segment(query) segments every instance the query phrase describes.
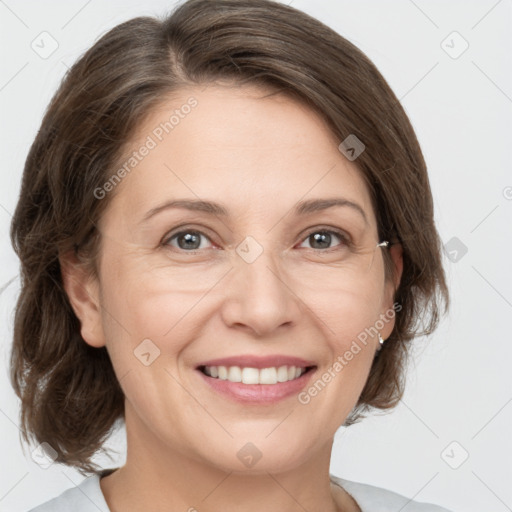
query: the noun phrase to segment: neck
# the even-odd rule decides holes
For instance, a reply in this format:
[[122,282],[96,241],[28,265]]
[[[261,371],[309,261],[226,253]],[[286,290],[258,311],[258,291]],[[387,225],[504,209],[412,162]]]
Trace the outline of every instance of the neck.
[[251,470],[247,472],[224,470],[208,461],[195,458],[183,448],[165,445],[138,422],[130,422],[127,415],[126,427],[127,437],[127,459],[125,465],[110,475],[101,479],[101,488],[111,512],[123,510],[151,512],[159,510],[182,510],[192,512],[214,510],[232,510],[235,504],[239,512],[297,512],[307,510],[321,510],[327,512],[334,512],[358,510],[346,492],[330,483],[329,470],[332,440],[315,453],[299,467],[279,472]]

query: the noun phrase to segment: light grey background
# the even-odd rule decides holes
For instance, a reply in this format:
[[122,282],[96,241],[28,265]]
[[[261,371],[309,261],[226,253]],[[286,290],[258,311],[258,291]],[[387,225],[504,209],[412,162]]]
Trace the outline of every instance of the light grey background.
[[[445,259],[452,297],[452,312],[429,340],[418,340],[415,361],[410,370],[405,398],[392,413],[367,419],[362,424],[339,430],[334,447],[331,472],[341,477],[385,487],[418,500],[438,503],[455,511],[512,511],[512,444],[509,436],[512,420],[512,346],[510,322],[512,310],[512,181],[510,148],[512,125],[511,29],[512,7],[510,0],[455,1],[405,0],[293,0],[292,5],[322,20],[359,47],[376,64],[402,102],[417,133],[428,164],[435,203],[437,223],[444,243],[448,243]],[[8,382],[8,362],[12,332],[13,307],[19,288],[17,261],[8,238],[9,225],[16,203],[24,161],[46,107],[67,68],[101,35],[116,24],[138,15],[161,15],[174,6],[174,1],[34,1],[0,0],[0,24],[2,65],[0,71],[1,152],[0,195],[0,343],[1,353],[0,456],[1,460],[0,511],[24,511],[82,481],[78,472],[55,464],[45,470],[31,460],[30,450],[22,451],[19,440],[18,403]],[[31,47],[32,40],[41,47],[41,32],[46,31],[59,43],[55,52],[44,60]],[[122,451],[124,438],[121,431],[111,441]],[[122,464],[122,454],[118,460],[104,462],[106,468]],[[48,38],[43,47],[52,48]]]

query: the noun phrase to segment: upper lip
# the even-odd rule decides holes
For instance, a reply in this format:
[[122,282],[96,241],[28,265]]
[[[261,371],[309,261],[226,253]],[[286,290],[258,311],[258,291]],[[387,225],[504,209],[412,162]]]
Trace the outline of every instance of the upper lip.
[[231,366],[248,367],[261,369],[264,368],[285,366],[306,367],[315,366],[314,362],[293,356],[281,355],[269,355],[265,356],[249,355],[239,355],[237,356],[233,356],[205,361],[197,365],[198,368],[205,366]]

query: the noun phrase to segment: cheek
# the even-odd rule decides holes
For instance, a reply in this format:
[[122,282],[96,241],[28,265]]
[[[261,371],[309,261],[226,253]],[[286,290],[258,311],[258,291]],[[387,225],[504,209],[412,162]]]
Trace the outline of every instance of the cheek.
[[110,287],[109,291],[104,294],[104,310],[109,312],[103,315],[106,339],[111,349],[120,349],[124,352],[129,353],[138,348],[139,344],[144,343],[151,345],[147,340],[151,340],[159,350],[167,355],[178,353],[182,347],[180,341],[181,337],[176,337],[176,332],[183,329],[184,325],[188,325],[188,315],[197,299],[189,293],[176,290],[172,286],[166,286],[160,281],[155,281],[144,276],[144,278],[135,277]]
[[316,432],[320,435],[330,436],[340,427],[355,406],[367,380],[374,358],[377,341],[372,328],[379,314],[379,302],[372,293],[359,292],[333,293],[330,297],[325,294],[318,295],[314,310],[324,325],[324,343],[325,357],[322,365],[308,385],[298,396],[298,401],[304,408],[304,412],[309,411],[321,420],[318,423]]
[[354,406],[364,386],[374,358],[377,342],[375,326],[379,319],[382,311],[383,288],[377,285],[379,279],[370,278],[351,283],[346,281],[343,285],[327,287],[315,292],[309,290],[308,306],[320,321],[324,335],[324,343],[327,350],[324,364],[310,387],[306,391],[302,403],[315,402],[315,407],[331,411],[333,424],[341,423]]
[[311,310],[322,322],[326,336],[338,350],[344,350],[348,344],[366,330],[374,326],[381,312],[384,298],[384,286],[378,275],[370,275],[354,279],[338,278],[333,271],[330,275],[324,275],[324,281],[325,285],[306,288],[301,289],[300,296]]
[[142,269],[136,265],[119,263],[116,270],[103,280],[103,324],[108,350],[116,375],[126,397],[132,407],[148,426],[159,424],[165,418],[164,423],[170,424],[172,417],[166,417],[182,405],[190,401],[190,397],[177,382],[182,378],[180,363],[182,351],[195,339],[199,338],[201,308],[195,306],[202,295],[191,289],[184,290],[174,286],[172,279],[164,279],[162,273]]
[[143,272],[130,263],[129,259],[116,258],[116,254],[109,254],[109,258],[105,257],[102,263],[101,294],[102,324],[109,353],[116,370],[126,372],[136,361],[134,352],[140,344],[150,339],[160,351],[160,345],[156,340],[160,338],[163,331],[168,330],[172,320],[163,300],[164,296],[156,290],[153,281]]
[[192,341],[200,337],[200,331],[206,320],[214,310],[211,302],[214,292],[208,297],[204,295],[221,281],[226,272],[225,266],[210,267],[189,265],[172,265],[164,258],[151,258],[137,250],[131,252],[124,248],[124,252],[104,251],[108,256],[102,261],[102,291],[101,295],[103,328],[109,353],[118,376],[123,376],[129,371],[139,368],[141,362],[136,358],[139,353],[145,354],[149,351],[151,356],[156,353],[155,365],[164,363],[170,367],[177,367],[181,351]]

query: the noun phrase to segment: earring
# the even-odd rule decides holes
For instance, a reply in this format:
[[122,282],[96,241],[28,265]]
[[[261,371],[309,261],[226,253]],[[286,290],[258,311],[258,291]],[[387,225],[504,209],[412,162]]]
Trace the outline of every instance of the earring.
[[382,337],[380,332],[378,332],[379,347],[378,347],[377,351],[381,350],[383,344],[385,340]]

